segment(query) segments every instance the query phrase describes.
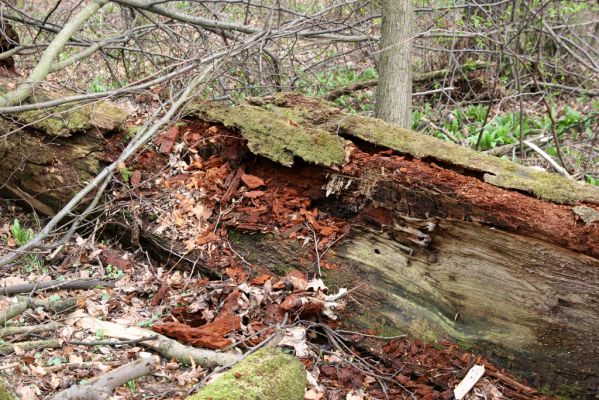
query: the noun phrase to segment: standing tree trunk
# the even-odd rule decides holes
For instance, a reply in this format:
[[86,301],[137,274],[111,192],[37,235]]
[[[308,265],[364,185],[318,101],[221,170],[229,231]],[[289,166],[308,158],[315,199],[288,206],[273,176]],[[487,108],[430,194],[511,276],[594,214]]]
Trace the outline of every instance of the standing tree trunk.
[[382,0],[382,10],[383,14],[382,29],[381,52],[378,64],[379,76],[376,98],[376,115],[387,122],[395,124],[410,130],[412,121],[411,110],[412,84],[411,75],[411,56],[412,8],[411,0]]

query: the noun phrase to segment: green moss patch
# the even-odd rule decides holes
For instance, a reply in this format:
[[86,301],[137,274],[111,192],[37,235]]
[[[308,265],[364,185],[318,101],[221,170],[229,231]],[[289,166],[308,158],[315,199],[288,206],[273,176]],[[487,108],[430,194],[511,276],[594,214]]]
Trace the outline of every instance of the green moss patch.
[[87,131],[92,128],[96,128],[107,131],[115,130],[121,127],[126,120],[128,115],[125,110],[115,105],[104,102],[99,103],[76,108],[65,106],[47,109],[27,111],[17,114],[17,119],[26,125],[52,136],[63,137],[67,137],[79,132]]
[[187,400],[303,400],[307,381],[306,371],[302,363],[296,358],[274,348],[265,348],[250,355],[227,372],[223,374]]
[[207,105],[196,105],[192,111],[208,121],[221,123],[227,127],[239,130],[241,134],[248,142],[248,148],[254,153],[265,157],[286,166],[293,165],[294,157],[298,157],[308,162],[326,166],[342,165],[345,159],[345,152],[346,140],[321,129],[308,127],[300,125],[301,117],[297,114],[293,114],[288,110],[272,105],[264,108],[248,104],[244,104],[233,108]]

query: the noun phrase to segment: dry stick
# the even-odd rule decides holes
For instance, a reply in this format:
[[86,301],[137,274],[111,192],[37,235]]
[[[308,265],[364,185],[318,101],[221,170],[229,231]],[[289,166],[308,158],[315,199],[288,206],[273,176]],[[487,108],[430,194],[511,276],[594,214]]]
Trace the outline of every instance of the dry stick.
[[109,398],[114,390],[130,381],[150,374],[156,369],[158,362],[158,357],[142,357],[135,361],[124,365],[98,377],[88,383],[75,385],[51,397],[50,400],[105,400]]
[[55,290],[84,290],[99,287],[115,287],[115,280],[85,279],[79,279],[81,280],[63,281],[56,280],[9,286],[0,288],[0,295],[6,296],[23,293],[32,293],[41,290],[46,290],[50,289]]
[[94,0],[80,11],[74,18],[67,22],[43,53],[39,61],[27,79],[19,84],[17,88],[13,91],[8,93],[0,98],[0,107],[9,106],[21,103],[27,99],[33,91],[35,85],[45,80],[55,60],[73,34],[82,26],[84,22],[97,12],[100,8],[107,4],[108,0]]
[[0,328],[0,338],[2,337],[16,335],[26,335],[35,334],[43,332],[54,331],[58,330],[62,324],[52,321],[42,325],[32,326],[12,326]]
[[[209,29],[218,29],[235,31],[250,34],[257,34],[262,32],[262,29],[246,25],[236,24],[237,23],[209,19],[182,13],[140,0],[114,0],[115,3],[135,8],[149,11],[153,13],[201,27]],[[344,42],[362,42],[376,39],[365,35],[339,35],[321,31],[320,32],[300,31],[293,32],[294,36],[306,38],[325,39]],[[271,34],[275,36],[281,35],[287,36],[292,32],[283,30],[271,30]]]
[[573,180],[572,176],[569,173],[566,169],[561,166],[548,154],[535,144],[531,142],[525,140],[522,142],[540,155],[547,161],[550,163],[555,170],[567,178]]
[[0,345],[0,355],[6,355],[11,354],[17,351],[17,349],[27,352],[27,351],[47,348],[60,348],[62,345],[61,341],[57,339],[48,339],[50,340],[45,340],[22,342],[12,343],[8,344]]
[[60,313],[74,309],[77,305],[77,298],[70,298],[54,301],[31,299],[27,297],[19,296],[18,298],[19,302],[0,313],[0,325],[4,325],[9,320],[30,308],[35,308],[40,307],[48,311],[55,313]]
[[22,313],[29,308],[27,302],[20,302],[16,304],[9,307],[5,310],[0,313],[0,325],[4,325],[7,321],[18,315]]
[[140,339],[132,339],[119,341],[115,341],[101,340],[89,342],[83,341],[67,341],[68,345],[91,346],[116,346],[131,345],[140,343],[144,341],[151,340],[155,340],[159,337],[156,335],[151,335],[153,336],[138,338]]

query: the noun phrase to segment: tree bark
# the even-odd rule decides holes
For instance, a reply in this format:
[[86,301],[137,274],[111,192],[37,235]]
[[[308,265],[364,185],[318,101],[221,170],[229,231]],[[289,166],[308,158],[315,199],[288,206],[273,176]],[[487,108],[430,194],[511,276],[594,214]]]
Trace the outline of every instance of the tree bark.
[[379,78],[376,95],[376,116],[387,122],[395,124],[407,129],[411,128],[412,124],[411,102],[412,98],[412,85],[411,40],[413,19],[412,4],[411,0],[381,0],[383,16],[382,27],[381,50],[378,62]]

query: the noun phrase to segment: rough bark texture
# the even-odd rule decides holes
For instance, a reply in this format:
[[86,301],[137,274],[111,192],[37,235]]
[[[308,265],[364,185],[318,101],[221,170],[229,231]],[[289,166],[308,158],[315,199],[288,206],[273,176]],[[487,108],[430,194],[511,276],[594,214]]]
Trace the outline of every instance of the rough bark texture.
[[411,104],[412,98],[412,86],[411,41],[413,17],[411,0],[381,0],[383,18],[381,32],[381,50],[377,65],[379,73],[379,80],[376,95],[376,113],[377,117],[407,129],[411,128],[412,124]]
[[237,364],[230,370],[224,373],[194,395],[187,400],[303,400],[307,379],[305,368],[298,359],[274,348],[265,348],[249,356]]

